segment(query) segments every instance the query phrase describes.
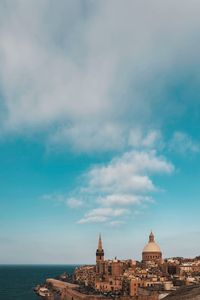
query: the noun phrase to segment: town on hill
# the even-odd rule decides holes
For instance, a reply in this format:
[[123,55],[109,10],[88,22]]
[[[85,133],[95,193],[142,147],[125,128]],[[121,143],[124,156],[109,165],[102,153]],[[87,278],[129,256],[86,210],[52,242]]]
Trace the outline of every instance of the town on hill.
[[45,286],[39,288],[38,293],[42,296],[47,296],[51,299],[74,300],[84,300],[88,299],[93,300],[113,299],[124,300],[154,300],[167,299],[176,300],[184,299],[182,300],[190,299],[194,300],[199,299],[194,297],[200,297],[200,256],[193,259],[188,259],[180,257],[170,258],[163,259],[161,250],[155,239],[153,232],[150,232],[149,239],[142,252],[142,260],[138,261],[131,259],[120,260],[116,258],[106,261],[101,235],[99,236],[98,245],[96,252],[96,265],[89,265],[77,267],[72,277],[67,275],[62,276],[58,279],[47,279]]

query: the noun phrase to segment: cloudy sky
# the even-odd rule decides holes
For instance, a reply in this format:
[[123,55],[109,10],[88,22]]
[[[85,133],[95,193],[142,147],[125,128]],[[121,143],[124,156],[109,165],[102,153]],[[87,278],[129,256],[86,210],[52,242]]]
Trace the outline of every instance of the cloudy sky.
[[165,256],[199,256],[200,232],[199,212],[200,208],[200,56],[200,2],[196,0],[149,0],[110,0],[106,1],[78,0],[59,1],[43,0],[0,0],[0,263],[94,263],[95,253],[99,231],[102,235],[106,257],[133,258],[140,259],[142,249],[152,228]]

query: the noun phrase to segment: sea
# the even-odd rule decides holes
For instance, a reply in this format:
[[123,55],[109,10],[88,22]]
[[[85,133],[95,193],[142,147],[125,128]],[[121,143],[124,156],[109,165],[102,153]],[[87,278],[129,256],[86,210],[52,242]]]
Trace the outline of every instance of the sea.
[[69,274],[72,274],[76,266],[72,265],[12,265],[0,265],[0,300],[40,300],[40,298],[34,293],[33,288],[37,285],[45,282],[46,278],[54,278],[66,272]]

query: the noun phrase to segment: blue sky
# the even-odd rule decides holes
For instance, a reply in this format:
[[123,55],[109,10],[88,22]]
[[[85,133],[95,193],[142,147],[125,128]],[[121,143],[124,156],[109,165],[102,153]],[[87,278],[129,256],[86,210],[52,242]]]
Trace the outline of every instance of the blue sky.
[[200,37],[199,2],[195,0],[151,1],[77,1],[27,1],[23,0],[9,1],[2,0],[0,4],[0,215],[0,263],[94,263],[98,236],[101,231],[106,257],[112,257],[140,259],[142,250],[152,228],[165,256],[199,256],[200,167],[200,84],[199,65]]

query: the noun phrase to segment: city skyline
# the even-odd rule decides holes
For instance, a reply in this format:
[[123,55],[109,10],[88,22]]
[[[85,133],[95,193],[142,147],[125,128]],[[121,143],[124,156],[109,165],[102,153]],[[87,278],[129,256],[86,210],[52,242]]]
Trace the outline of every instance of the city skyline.
[[149,2],[143,1],[99,1],[85,0],[51,2],[18,0],[14,1],[1,1],[0,8],[0,163],[0,264],[66,264],[93,263],[97,233],[102,232],[107,257],[132,258],[139,260],[148,233],[153,230],[165,257],[185,256],[192,257],[199,255],[200,233],[200,190],[199,186],[200,174],[200,78],[199,74],[200,26],[199,12],[200,4],[196,1],[177,0],[164,2],[153,0]]

